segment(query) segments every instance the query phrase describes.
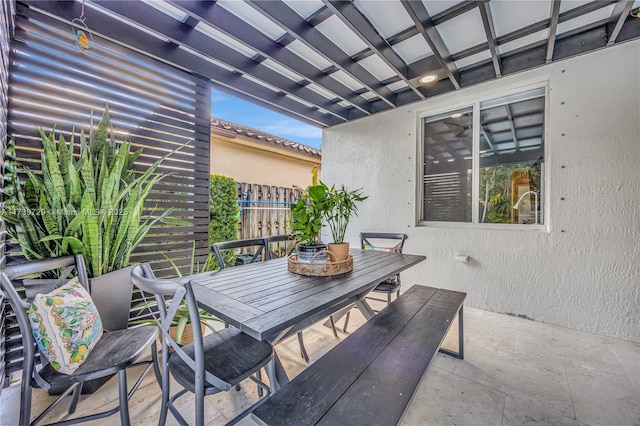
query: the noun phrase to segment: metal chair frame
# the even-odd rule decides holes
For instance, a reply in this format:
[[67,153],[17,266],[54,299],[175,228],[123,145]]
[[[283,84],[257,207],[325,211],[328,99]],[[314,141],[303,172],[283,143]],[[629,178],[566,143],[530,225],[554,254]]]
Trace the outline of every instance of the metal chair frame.
[[[275,242],[280,242],[289,240],[289,236],[284,235],[259,238],[238,240],[214,243],[211,248],[218,262],[222,269],[236,266],[225,260],[222,255],[222,250],[231,250],[240,248],[255,247],[259,247],[249,263],[257,262],[262,260],[267,261],[271,259],[271,253],[269,249],[269,244]],[[304,343],[302,331],[297,333],[297,339],[299,344],[301,357],[308,363],[310,359]],[[333,333],[337,338],[337,332],[332,320]]]
[[[75,269],[80,283],[86,288],[89,283],[82,255],[76,255],[11,265],[0,270],[0,287],[14,310],[21,332],[24,359],[22,375],[19,425],[34,425],[38,423],[68,395],[72,394],[67,414],[75,413],[84,381],[112,376],[118,372],[119,394],[119,405],[103,412],[53,423],[57,425],[67,425],[94,420],[110,416],[119,411],[122,425],[130,425],[128,402],[151,367],[151,361],[134,362],[146,347],[155,346],[157,328],[150,326],[128,330],[106,331],[85,362],[71,375],[56,372],[46,361],[38,370],[37,351],[27,312],[31,301],[37,294],[49,292],[69,279]],[[47,390],[60,384],[68,387],[41,413],[31,422],[32,387],[37,387]],[[142,342],[138,347],[132,346],[127,347],[128,353],[115,365],[101,365],[104,361],[95,361],[95,353],[107,353],[112,350],[111,343],[127,341],[127,336],[134,336]],[[54,270],[61,270],[60,277],[47,285],[29,286],[25,287],[26,303],[20,296],[16,288],[23,285],[21,278]],[[126,369],[143,365],[147,366],[129,391],[127,391]]]
[[[268,248],[270,244],[279,243],[294,242],[293,237],[289,235],[284,234],[282,235],[274,235],[266,237],[267,241]],[[269,248],[269,259],[274,259],[280,257],[276,253]],[[291,254],[295,249],[295,244],[289,251],[288,249],[287,255]]]
[[[370,240],[389,240],[394,241],[394,245],[390,247],[386,247],[384,248],[392,249],[396,252],[401,253],[405,242],[409,236],[403,233],[364,232],[360,234],[361,249],[365,249],[365,244],[377,248],[382,248],[382,246],[370,243]],[[396,284],[392,286],[384,282],[377,285],[371,292],[387,294],[387,300],[368,296],[367,299],[379,301],[388,303],[387,305],[391,303],[392,295],[395,294],[397,299],[399,293],[401,284],[400,279],[400,274],[395,275]],[[342,331],[346,332],[350,316],[350,312],[346,312],[345,321]],[[392,288],[383,288],[383,286],[387,287],[388,286]]]
[[[136,266],[132,271],[131,275],[134,285],[143,291],[155,295],[160,319],[157,319],[162,335],[162,344],[160,358],[157,353],[152,354],[155,375],[162,388],[162,401],[159,425],[165,425],[169,410],[181,425],[188,424],[175,405],[175,401],[190,391],[184,388],[170,397],[170,361],[172,357],[179,357],[195,374],[195,405],[196,425],[200,426],[204,424],[204,396],[230,390],[233,386],[205,369],[205,360],[207,353],[204,348],[204,342],[199,317],[198,306],[189,281],[185,279],[157,279],[148,263]],[[227,424],[235,424],[264,402],[276,387],[274,358],[272,347],[271,354],[256,366],[255,370],[239,373],[241,379],[248,378],[255,382],[262,391],[266,391],[266,396],[243,411]],[[191,321],[194,355],[190,355],[171,337],[169,329],[182,301],[186,301]],[[270,385],[265,384],[258,375],[262,367],[267,369]],[[172,298],[167,308],[166,296]]]
[[215,243],[210,247],[215,256],[221,268],[237,266],[223,258],[222,253],[223,250],[234,250],[240,248],[257,247],[257,249],[249,263],[253,263],[257,261],[269,260],[270,256],[268,248],[268,240],[265,238],[255,238],[251,239],[248,239],[229,241]]

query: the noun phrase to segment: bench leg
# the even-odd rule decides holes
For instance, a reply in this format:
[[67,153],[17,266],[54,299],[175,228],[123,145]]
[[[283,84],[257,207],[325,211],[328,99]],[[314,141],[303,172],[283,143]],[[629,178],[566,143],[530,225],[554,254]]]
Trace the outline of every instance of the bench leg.
[[461,306],[458,312],[458,324],[459,328],[458,335],[459,339],[458,344],[458,352],[451,351],[440,347],[439,352],[440,352],[458,359],[464,359],[464,344],[463,321],[463,306]]

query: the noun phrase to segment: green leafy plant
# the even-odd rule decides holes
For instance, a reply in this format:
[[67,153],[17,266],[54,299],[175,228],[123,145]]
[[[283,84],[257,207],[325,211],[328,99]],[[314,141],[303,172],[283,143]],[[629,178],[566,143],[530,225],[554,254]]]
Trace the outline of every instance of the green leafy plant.
[[329,189],[323,182],[315,182],[302,191],[302,196],[296,203],[291,206],[291,212],[290,227],[292,237],[296,240],[299,245],[313,245],[319,242],[319,233],[322,228],[328,205],[327,194]]
[[299,245],[313,245],[318,242],[321,229],[325,223],[329,226],[334,242],[339,244],[343,242],[347,226],[352,215],[357,214],[357,203],[363,201],[369,197],[362,195],[362,188],[354,191],[348,191],[343,184],[338,190],[335,186],[329,187],[317,178],[317,168],[314,168],[312,174],[312,184],[304,190],[300,189],[303,195],[291,208],[291,219],[289,225],[291,230],[291,234],[296,240]]
[[485,167],[480,169],[480,192],[481,196],[480,203],[482,207],[480,221],[484,223],[511,223],[512,208],[511,185],[512,181],[511,174],[514,172],[525,172],[529,175],[530,179],[529,189],[537,192],[540,185],[541,168],[540,163],[527,164],[500,165],[491,167]]
[[[87,264],[88,276],[93,277],[128,266],[131,254],[152,227],[159,222],[181,224],[185,221],[171,220],[171,208],[157,215],[143,213],[145,202],[153,186],[167,175],[156,172],[161,162],[175,150],[156,161],[143,172],[134,171],[133,165],[142,152],[142,148],[131,153],[131,143],[126,141],[116,144],[111,125],[108,105],[106,105],[101,119],[95,131],[92,126],[88,137],[81,130],[79,146],[72,137],[68,143],[61,134],[56,144],[55,129],[49,134],[39,130],[43,147],[40,172],[32,170],[17,161],[14,140],[10,141],[5,152],[5,165],[4,208],[0,215],[5,220],[9,237],[18,242],[25,257],[29,260],[57,257],[72,254],[82,254]],[[27,175],[24,183],[19,180],[19,170]]]
[[357,215],[357,203],[365,200],[369,197],[362,195],[362,188],[354,191],[348,191],[343,184],[338,190],[334,185],[326,191],[326,198],[324,202],[326,210],[324,216],[332,234],[333,242],[339,244],[343,244],[347,226],[352,215]]
[[[186,300],[183,300],[179,306],[173,319],[170,325],[176,329],[175,340],[177,344],[182,344],[183,335],[187,325],[191,324],[191,319]],[[195,241],[192,248],[191,262],[189,268],[189,275],[206,272],[212,269],[209,258],[202,264],[196,263],[195,245]],[[211,315],[202,308],[198,308],[200,323],[215,333],[216,329],[209,322],[223,322],[216,317]],[[142,315],[145,310],[149,310],[155,317],[154,308],[157,308],[157,302],[155,298],[151,300],[146,300],[134,306],[135,309],[140,309],[137,313],[138,316]],[[157,319],[148,319],[136,320],[129,322],[134,325],[138,324],[157,325]],[[174,263],[172,259],[164,255],[167,260],[172,266],[177,276],[181,277],[183,276],[178,266]],[[167,309],[171,301],[167,301]]]
[[[237,191],[235,179],[221,175],[215,174],[210,176],[210,210],[209,241],[210,245],[219,242],[235,240],[238,238],[238,222],[240,211],[239,205],[237,199]],[[222,252],[224,258],[233,264],[235,256],[233,250],[226,250]],[[220,268],[214,256],[210,252],[209,261],[213,269]]]

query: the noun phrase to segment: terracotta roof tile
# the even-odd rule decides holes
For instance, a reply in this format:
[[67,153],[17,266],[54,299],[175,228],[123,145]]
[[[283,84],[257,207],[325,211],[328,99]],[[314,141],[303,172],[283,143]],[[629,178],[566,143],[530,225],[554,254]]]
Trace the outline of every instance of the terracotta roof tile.
[[321,150],[303,144],[286,139],[264,132],[260,130],[212,117],[211,120],[211,126],[212,130],[219,129],[225,131],[230,131],[236,134],[251,138],[274,145],[281,148],[294,151],[302,152],[311,156],[321,157]]

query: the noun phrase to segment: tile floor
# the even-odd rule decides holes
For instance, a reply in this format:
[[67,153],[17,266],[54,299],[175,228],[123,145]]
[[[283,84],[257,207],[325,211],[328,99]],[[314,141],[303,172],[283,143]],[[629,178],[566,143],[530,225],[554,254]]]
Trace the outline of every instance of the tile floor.
[[[401,426],[442,425],[529,425],[537,424],[558,425],[640,425],[640,344],[611,339],[518,318],[465,307],[465,360],[459,360],[440,354],[424,378],[402,420]],[[240,390],[207,397],[206,414],[210,425],[223,424],[257,398],[255,387],[248,382]],[[132,423],[138,425],[157,425],[159,402],[159,389],[151,374],[130,402]],[[305,340],[312,362],[345,337],[344,332],[336,339],[329,328],[317,325],[305,331]],[[94,411],[117,400],[117,382],[113,380],[93,395],[83,396],[77,413]],[[20,393],[16,385],[3,391],[0,398],[0,425],[16,425]],[[297,374],[306,366],[298,354],[297,340],[293,338],[277,346],[277,351],[291,377]],[[34,412],[51,398],[43,392],[35,392],[34,397]],[[455,349],[457,328],[454,324],[445,344]],[[184,397],[181,404],[188,420],[193,402],[189,397]],[[353,330],[364,318],[355,310],[349,329]],[[64,407],[59,407],[48,417],[50,421],[64,417]],[[116,415],[93,423],[99,425],[119,421]],[[240,423],[245,426],[255,424],[249,417]],[[170,415],[168,425],[178,424]]]

